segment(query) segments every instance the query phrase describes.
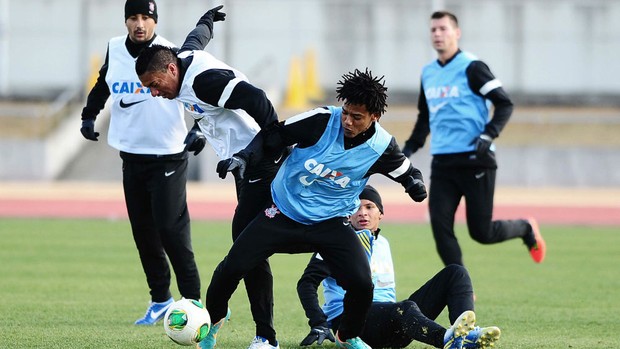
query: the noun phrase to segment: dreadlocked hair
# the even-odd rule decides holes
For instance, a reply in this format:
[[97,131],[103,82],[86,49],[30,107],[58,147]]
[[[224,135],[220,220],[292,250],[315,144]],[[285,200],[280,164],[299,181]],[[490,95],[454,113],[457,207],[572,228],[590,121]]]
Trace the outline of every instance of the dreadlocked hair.
[[365,105],[367,110],[372,114],[377,114],[382,115],[386,110],[387,105],[386,101],[387,97],[386,93],[387,89],[384,84],[384,76],[378,77],[373,77],[372,73],[367,67],[364,73],[355,68],[354,72],[342,75],[342,80],[336,84],[341,85],[336,89],[338,101],[346,101],[346,103],[356,105]]
[[168,64],[177,62],[177,57],[175,51],[168,47],[160,45],[152,45],[152,46],[145,48],[140,54],[136,62],[135,69],[138,76],[141,76],[146,73],[150,73],[160,71],[166,71]]

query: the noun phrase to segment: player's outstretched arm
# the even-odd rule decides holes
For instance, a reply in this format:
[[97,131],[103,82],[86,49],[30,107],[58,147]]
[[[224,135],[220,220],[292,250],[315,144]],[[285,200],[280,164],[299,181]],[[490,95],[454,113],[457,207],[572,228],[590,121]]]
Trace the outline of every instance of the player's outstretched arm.
[[223,8],[223,4],[208,11],[200,18],[195,27],[187,36],[179,52],[195,50],[203,50],[213,37],[213,23],[219,21],[225,21],[226,13],[219,11]]

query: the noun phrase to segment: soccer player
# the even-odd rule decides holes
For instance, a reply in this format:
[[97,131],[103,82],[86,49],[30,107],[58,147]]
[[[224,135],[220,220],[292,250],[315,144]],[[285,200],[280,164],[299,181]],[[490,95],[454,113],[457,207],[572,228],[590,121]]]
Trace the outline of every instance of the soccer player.
[[[462,253],[454,231],[454,217],[461,198],[465,197],[467,222],[469,233],[474,240],[483,244],[492,244],[518,238],[522,239],[534,261],[540,264],[545,258],[546,246],[534,219],[492,220],[493,202],[497,167],[493,139],[497,138],[512,114],[513,105],[499,80],[494,77],[487,65],[468,52],[461,51],[458,45],[461,33],[456,16],[450,12],[440,11],[432,14],[430,22],[430,38],[439,58],[423,67],[418,105],[419,114],[411,135],[403,147],[404,154],[409,157],[424,145],[427,135],[432,132],[430,151],[432,156],[429,210],[431,225],[438,252],[445,265],[456,264],[463,265]],[[494,105],[493,115],[490,121],[487,101]]]
[[[247,148],[218,164],[218,169],[241,174],[246,164],[250,169],[261,157],[261,153],[296,145],[279,170],[271,185],[272,201],[246,228],[234,243],[228,254],[215,270],[206,295],[206,306],[215,323],[205,341],[214,344],[215,338],[228,316],[228,302],[243,275],[261,261],[275,253],[292,253],[319,252],[332,271],[335,279],[347,292],[344,298],[342,321],[336,332],[336,342],[339,347],[357,349],[369,347],[359,338],[372,300],[372,283],[368,261],[348,218],[359,206],[359,195],[371,174],[382,174],[401,184],[412,199],[417,202],[424,200],[427,195],[421,174],[401,152],[393,136],[383,129],[378,122],[385,110],[387,94],[382,78],[376,77],[367,69],[345,74],[336,90],[338,100],[344,102],[341,107],[332,106],[317,108],[295,116],[262,130]],[[279,347],[276,337],[260,335],[254,348],[270,349]]]
[[[174,270],[179,291],[182,297],[200,300],[200,281],[191,244],[190,219],[186,199],[186,190],[188,155],[184,143],[187,132],[182,106],[177,102],[152,97],[140,82],[135,72],[135,59],[143,49],[155,44],[173,47],[172,43],[155,33],[158,19],[157,4],[151,0],[127,0],[125,4],[125,25],[129,34],[113,38],[109,41],[104,64],[100,69],[97,81],[88,96],[86,105],[83,109],[81,132],[87,140],[98,141],[99,132],[95,132],[95,120],[110,96],[112,98],[110,126],[108,132],[108,144],[119,150],[122,161],[123,185],[125,199],[133,236],[150,291],[151,300],[144,317],[135,321],[136,325],[151,325],[162,319],[173,300],[170,290],[171,276],[168,258]],[[185,49],[203,49],[212,37],[213,22],[224,19],[224,14],[214,9],[207,12],[193,31],[184,45]]]
[[[220,159],[228,159],[245,147],[264,126],[278,122],[278,115],[263,90],[251,84],[243,73],[233,68],[206,52],[198,50],[186,50],[182,48],[177,52],[165,46],[153,45],[143,51],[136,61],[135,68],[142,84],[150,89],[152,95],[180,101],[196,122],[186,141],[189,150],[199,152],[205,147],[204,135]],[[232,222],[232,238],[234,242],[245,227],[271,199],[270,192],[270,184],[286,155],[286,149],[277,152],[266,154],[262,161],[245,172],[245,176],[235,176],[236,189],[238,202]],[[245,284],[256,326],[257,335],[275,336],[272,321],[273,315],[272,275],[267,259],[260,261],[244,277]]]
[[[379,227],[384,211],[381,197],[377,190],[368,184],[359,196],[361,202],[359,209],[349,218],[369,256],[374,286],[373,301],[363,330],[359,337],[373,348],[405,348],[414,340],[439,348],[485,348],[492,347],[501,335],[498,327],[476,327],[472,330],[475,320],[472,283],[467,271],[463,266],[451,265],[444,268],[405,300],[397,302],[396,297],[394,268],[389,243]],[[329,328],[337,328],[342,318],[344,291],[333,278],[329,267],[320,254],[314,253],[297,285],[297,291],[311,328],[310,332],[299,345],[308,346],[315,342],[320,345],[325,339],[335,341]],[[451,326],[449,330],[434,322],[447,305]],[[319,306],[317,288],[322,281],[325,303],[322,310]]]

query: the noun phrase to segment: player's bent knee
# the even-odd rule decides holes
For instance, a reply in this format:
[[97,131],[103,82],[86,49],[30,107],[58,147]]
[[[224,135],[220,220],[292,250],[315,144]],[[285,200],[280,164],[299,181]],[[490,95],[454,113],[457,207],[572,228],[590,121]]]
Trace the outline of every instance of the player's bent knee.
[[469,275],[467,270],[464,266],[456,264],[448,264],[444,269],[445,272],[451,275],[453,275],[460,278],[461,277],[465,275]]
[[477,242],[481,244],[492,244],[496,242],[488,236],[484,235],[476,235],[472,234],[472,239]]

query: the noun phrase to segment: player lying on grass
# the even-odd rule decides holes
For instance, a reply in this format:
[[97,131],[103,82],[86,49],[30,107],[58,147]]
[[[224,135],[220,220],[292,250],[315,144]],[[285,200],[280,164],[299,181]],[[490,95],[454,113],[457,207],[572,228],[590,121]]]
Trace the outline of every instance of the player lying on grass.
[[[360,335],[361,339],[373,348],[405,348],[414,340],[439,348],[489,348],[500,338],[500,329],[496,327],[473,327],[475,320],[472,283],[466,268],[453,264],[444,268],[404,301],[396,302],[394,267],[388,240],[380,232],[379,223],[383,216],[383,207],[380,195],[372,186],[367,185],[360,195],[361,204],[358,210],[351,216],[350,221],[369,257],[374,287],[373,303],[368,314],[365,328]],[[345,292],[331,276],[330,268],[320,255],[315,252],[297,285],[297,291],[311,328],[310,332],[299,345],[306,346],[315,342],[320,345],[325,339],[335,341],[329,329],[337,328],[342,318],[343,302]],[[434,321],[447,306],[452,327],[446,329]],[[319,306],[317,288],[323,282],[325,303],[322,310]]]

